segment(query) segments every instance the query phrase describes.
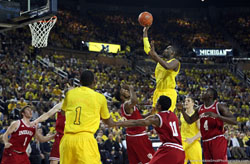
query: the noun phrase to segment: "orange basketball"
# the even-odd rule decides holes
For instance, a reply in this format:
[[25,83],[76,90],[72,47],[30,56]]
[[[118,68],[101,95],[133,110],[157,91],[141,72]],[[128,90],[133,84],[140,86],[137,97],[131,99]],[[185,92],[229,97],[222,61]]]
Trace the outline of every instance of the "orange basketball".
[[153,21],[153,17],[151,13],[144,11],[146,12],[143,12],[139,15],[138,20],[140,24],[140,25],[146,27],[144,26],[148,26],[152,25]]

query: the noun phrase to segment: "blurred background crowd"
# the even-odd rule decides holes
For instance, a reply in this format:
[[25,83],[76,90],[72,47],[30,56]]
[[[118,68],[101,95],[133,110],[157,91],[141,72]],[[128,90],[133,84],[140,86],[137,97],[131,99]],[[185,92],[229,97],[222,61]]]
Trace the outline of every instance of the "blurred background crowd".
[[[33,107],[33,121],[63,99],[63,95],[68,85],[77,87],[79,77],[82,71],[86,69],[92,70],[97,78],[96,90],[106,96],[112,117],[116,121],[121,120],[120,109],[120,104],[114,97],[115,89],[125,83],[133,85],[138,97],[138,107],[144,114],[151,108],[153,91],[155,87],[154,72],[155,63],[151,61],[143,51],[142,36],[142,29],[137,22],[137,16],[124,13],[106,13],[88,11],[85,16],[78,17],[76,11],[60,10],[57,15],[58,20],[49,37],[49,45],[47,50],[35,49],[30,46],[31,35],[28,28],[23,28],[0,34],[0,133],[4,133],[12,121],[20,118],[19,113],[20,109],[28,104]],[[236,55],[244,54],[249,55],[250,51],[250,14],[224,14],[222,23],[218,24],[207,17],[200,19],[169,12],[154,17],[154,23],[150,30],[149,36],[155,41],[156,51],[160,52],[171,43],[177,45],[180,54],[179,59],[182,63],[181,70],[177,78],[178,101],[183,101],[186,95],[191,95],[197,99],[197,106],[201,103],[199,99],[200,93],[208,87],[213,87],[217,89],[219,96],[218,100],[226,103],[229,109],[234,115],[239,123],[237,126],[226,126],[225,130],[228,141],[228,158],[233,159],[250,159],[250,89],[247,80],[250,76],[249,62],[235,61],[231,58],[193,58],[192,47],[213,48],[235,48]],[[102,123],[96,135],[103,163],[128,163],[126,153],[125,128],[108,128]],[[86,46],[82,45],[80,41],[90,41],[120,44],[123,51],[113,54],[88,52]],[[52,143],[42,143],[39,149],[35,146],[38,141],[32,141],[31,146],[32,150],[30,156],[40,155],[46,164]],[[40,125],[44,134],[55,131],[56,115]],[[157,141],[158,137],[153,127],[147,127],[148,134],[152,141]],[[242,72],[244,76],[238,76],[237,70]],[[246,68],[241,66],[249,64]]]

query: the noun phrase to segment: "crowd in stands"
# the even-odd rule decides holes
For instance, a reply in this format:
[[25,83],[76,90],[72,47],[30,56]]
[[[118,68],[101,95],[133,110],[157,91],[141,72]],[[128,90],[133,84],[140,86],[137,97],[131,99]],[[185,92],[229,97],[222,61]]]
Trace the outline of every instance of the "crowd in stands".
[[229,41],[225,40],[225,39],[222,33],[218,28],[213,26],[207,19],[208,18],[204,18],[200,20],[194,20],[187,18],[168,18],[166,24],[165,22],[161,29],[166,29],[167,32],[166,35],[176,42],[180,47],[181,48],[185,50],[184,52],[188,52],[192,50],[192,48],[231,48],[231,45]]
[[228,16],[227,16],[223,22],[225,27],[228,31],[233,37],[238,44],[240,44],[241,47],[248,51],[250,50],[250,18],[249,14],[243,14],[237,15],[233,14]]
[[[121,46],[124,51],[126,46],[131,47],[131,50],[141,54],[142,52],[142,27],[138,24],[137,17],[138,16],[126,14],[116,13],[86,12],[86,14],[80,17],[79,16],[68,11],[58,11],[58,21],[51,33],[51,41],[48,43],[52,46],[75,49],[83,49],[82,41],[90,41],[111,43],[123,45]],[[171,43],[177,44],[180,49],[185,53],[191,52],[193,48],[232,48],[232,43],[225,38],[225,31],[222,31],[219,25],[215,25],[206,17],[195,19],[183,16],[175,15],[172,13],[168,13],[163,15],[155,15],[155,20],[151,28],[149,36],[155,41],[156,47],[159,51],[162,50]],[[231,19],[225,22],[225,28],[228,29],[229,35],[238,42],[247,50],[249,50],[249,16],[230,19],[230,16],[224,16],[226,20]]]
[[[109,109],[114,120],[118,121],[121,117],[119,111],[119,102],[114,98],[114,94],[117,87],[124,83],[133,84],[138,97],[139,107],[143,112],[147,112],[147,108],[152,104],[152,97],[155,85],[151,75],[139,73],[133,69],[131,65],[118,67],[101,63],[94,59],[88,60],[83,60],[80,58],[57,58],[56,55],[50,54],[42,56],[43,60],[48,63],[49,67],[45,67],[38,62],[35,57],[37,52],[29,46],[30,35],[27,29],[19,29],[19,30],[9,32],[5,35],[0,34],[0,115],[1,133],[3,133],[12,121],[21,118],[18,114],[21,108],[29,103],[33,108],[33,119],[47,111],[57,103],[62,100],[64,91],[69,85],[73,86],[74,78],[78,79],[81,72],[85,69],[89,69],[93,71],[97,77],[97,81],[96,90],[111,98],[109,101]],[[225,102],[240,124],[232,127],[227,127],[226,132],[229,143],[228,148],[228,157],[235,159],[246,159],[250,157],[250,89],[233,75],[229,69],[202,69],[194,68],[192,69],[182,69],[177,79],[177,88],[179,95],[179,101],[182,101],[187,94],[191,94],[199,100],[199,94],[208,87],[212,86],[216,88],[219,94],[219,101]],[[90,13],[85,17],[78,18],[66,11],[64,12],[60,11],[58,14],[58,22],[54,28],[55,31],[51,33],[49,44],[53,46],[74,49],[81,49],[81,40],[106,42],[113,43],[119,43],[123,45],[129,45],[134,48],[142,47],[141,36],[142,28],[138,27],[136,20],[128,16],[115,15],[115,16]],[[169,19],[167,24],[171,25],[171,28],[185,29],[183,33],[171,34],[171,38],[179,39],[185,47],[188,45],[197,46],[201,45],[205,47],[214,46],[221,48],[228,45],[219,34],[213,42],[211,27],[206,23],[197,21],[176,19],[172,20]],[[109,128],[101,124],[96,136],[103,163],[127,163],[125,137],[125,129],[117,127],[115,128]],[[152,27],[152,31],[155,40],[159,40],[158,45],[161,49],[170,41],[166,36],[170,30],[163,34],[161,29],[166,27],[160,26]],[[46,160],[50,149],[50,143],[44,144],[38,152],[32,150],[36,148],[37,141],[32,141],[31,146],[32,152],[41,156]],[[41,125],[44,134],[55,131],[55,118],[51,118]],[[68,77],[64,78],[54,72],[54,66],[67,73]],[[148,133],[151,138],[158,138],[152,127],[148,127]]]

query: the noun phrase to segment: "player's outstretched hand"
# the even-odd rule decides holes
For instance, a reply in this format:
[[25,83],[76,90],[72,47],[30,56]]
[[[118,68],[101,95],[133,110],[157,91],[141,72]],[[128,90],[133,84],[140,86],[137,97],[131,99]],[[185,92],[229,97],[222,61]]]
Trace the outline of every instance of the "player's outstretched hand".
[[6,143],[5,144],[4,148],[8,148],[12,146],[12,144],[8,142]]
[[134,90],[134,86],[133,85],[129,85],[129,90]]
[[56,133],[52,133],[54,134],[49,134],[53,139],[56,135]]
[[143,28],[143,32],[147,32],[150,27],[151,26],[147,26]]
[[188,138],[184,141],[187,142],[189,144],[193,143],[194,139],[193,141],[193,138]]
[[50,138],[48,139],[51,140],[55,138],[56,134],[57,133],[53,133],[49,132],[46,136]]

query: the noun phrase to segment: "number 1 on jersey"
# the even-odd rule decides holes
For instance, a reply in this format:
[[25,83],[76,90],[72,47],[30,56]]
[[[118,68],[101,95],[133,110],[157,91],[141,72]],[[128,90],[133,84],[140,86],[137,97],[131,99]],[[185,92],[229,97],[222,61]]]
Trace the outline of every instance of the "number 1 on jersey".
[[27,141],[27,137],[25,137],[25,140],[23,146],[25,146]]
[[74,123],[76,125],[80,125],[80,117],[81,111],[81,107],[78,107],[74,110],[76,111],[76,115]]

